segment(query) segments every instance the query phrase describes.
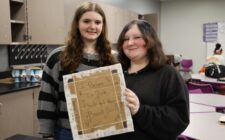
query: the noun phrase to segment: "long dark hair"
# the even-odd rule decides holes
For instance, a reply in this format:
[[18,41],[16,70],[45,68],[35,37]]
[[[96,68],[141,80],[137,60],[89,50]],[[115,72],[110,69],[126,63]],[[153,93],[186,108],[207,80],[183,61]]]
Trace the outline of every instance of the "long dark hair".
[[74,15],[70,32],[68,37],[68,41],[66,43],[66,47],[64,51],[60,54],[60,58],[62,67],[67,71],[71,72],[75,72],[81,61],[83,57],[83,53],[84,43],[82,39],[82,37],[78,28],[80,18],[81,18],[83,14],[89,11],[94,11],[98,13],[102,16],[103,20],[103,27],[102,32],[98,38],[97,40],[96,47],[96,51],[99,55],[99,66],[104,66],[112,64],[116,63],[115,62],[115,60],[111,53],[111,45],[107,38],[107,26],[106,17],[104,12],[100,6],[98,4],[90,2],[84,2],[76,11]]
[[136,24],[142,34],[144,39],[146,43],[146,47],[148,51],[149,65],[151,67],[155,69],[160,68],[162,65],[167,64],[167,58],[162,49],[162,45],[154,29],[153,28],[147,21],[143,20],[134,20],[130,22],[125,26],[120,34],[117,45],[118,53],[119,51],[118,58],[119,62],[121,62],[123,68],[126,70],[130,67],[130,60],[124,53],[122,47],[123,45],[126,32],[134,25]]

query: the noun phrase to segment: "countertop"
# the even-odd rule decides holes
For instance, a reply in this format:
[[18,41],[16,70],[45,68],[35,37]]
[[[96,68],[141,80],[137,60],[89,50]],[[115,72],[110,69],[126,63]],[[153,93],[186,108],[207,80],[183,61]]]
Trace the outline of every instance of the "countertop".
[[17,83],[13,82],[12,78],[7,78],[3,79],[0,79],[0,95],[1,95],[17,91],[31,88],[40,86],[40,83],[38,82],[33,82],[35,83],[29,82],[23,82]]
[[31,136],[24,135],[18,134],[15,135],[10,137],[5,140],[45,140],[45,139]]

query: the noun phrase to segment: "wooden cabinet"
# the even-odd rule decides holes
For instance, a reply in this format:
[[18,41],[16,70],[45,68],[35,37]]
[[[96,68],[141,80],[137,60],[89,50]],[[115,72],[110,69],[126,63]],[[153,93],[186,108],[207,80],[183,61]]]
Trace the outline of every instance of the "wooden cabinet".
[[64,44],[64,4],[62,0],[27,0],[27,15],[28,31],[28,35],[29,41],[28,39],[29,44]]
[[109,5],[100,3],[99,5],[101,6],[105,13],[108,27],[108,36],[111,42],[113,43],[117,43],[117,41],[122,30],[126,24],[132,20],[137,19],[138,19],[138,14],[135,12],[127,10],[124,10],[124,9]]
[[118,37],[116,33],[117,26],[116,28],[117,19],[115,15],[116,15],[116,7],[110,6],[112,5],[100,4],[105,13],[107,22],[108,32],[108,37],[110,40],[110,41],[114,43],[118,41],[117,40]]
[[78,7],[83,1],[84,0],[64,0],[64,15],[65,27],[64,34],[66,38],[69,34],[71,27],[72,22],[75,12]]
[[1,31],[0,40],[0,44],[48,44],[53,45],[64,44],[64,4],[62,0],[0,0],[0,26],[1,24],[0,33]]
[[34,103],[33,110],[33,114],[34,114],[33,118],[34,126],[33,130],[34,134],[32,135],[37,136],[41,136],[37,133],[39,133],[39,122],[37,116],[38,101],[39,94],[40,90],[40,87],[37,87],[33,89],[33,98],[34,96],[33,101],[33,105]]
[[100,5],[104,11],[106,16],[108,28],[108,34],[109,38],[112,43],[116,43],[122,30],[126,24],[132,20],[137,19],[138,19],[138,15],[137,13],[132,11],[126,10],[113,6],[105,4],[100,3]]
[[158,18],[157,14],[153,13],[154,14],[145,14],[140,16],[142,16],[141,19],[143,19],[149,22],[158,34],[158,25],[157,27],[158,23]]
[[24,90],[18,91],[14,93],[10,93],[2,95],[0,95],[0,139],[4,139],[15,134],[20,134],[33,135],[33,129],[34,125],[33,118],[34,114],[33,113],[33,89],[28,89]]
[[[131,11],[126,10],[110,5],[102,3],[99,3],[105,13],[107,22],[108,30],[108,36],[109,40],[113,43],[116,43],[120,33],[125,25],[130,21],[134,19],[138,19],[138,13]],[[68,33],[70,29],[74,14],[77,8],[83,1],[81,0],[75,0],[77,1],[71,0],[65,0],[64,5],[65,5],[64,10],[65,8],[65,35],[68,35]]]
[[36,88],[32,88],[14,92],[2,95],[0,95],[0,138],[1,140],[16,134],[23,134],[33,136],[41,136],[38,134],[39,128],[39,126],[37,116],[38,97],[39,95],[40,87],[34,87]]
[[11,42],[14,43],[16,42],[23,43],[23,44],[26,43],[27,26],[25,25],[27,24],[26,19],[26,1],[24,0],[10,0],[10,7],[9,5],[10,11],[10,15],[11,33]]
[[11,34],[10,19],[10,13],[9,4],[9,0],[0,0],[0,27],[1,25],[0,30],[0,44],[9,44],[11,41]]

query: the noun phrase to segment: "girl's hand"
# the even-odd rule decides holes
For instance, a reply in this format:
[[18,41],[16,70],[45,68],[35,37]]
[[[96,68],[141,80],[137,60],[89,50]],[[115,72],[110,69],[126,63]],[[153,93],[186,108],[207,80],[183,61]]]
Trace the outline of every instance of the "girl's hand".
[[124,93],[126,101],[127,101],[127,105],[130,110],[132,115],[135,115],[139,109],[140,105],[139,99],[138,98],[134,92],[127,88],[126,88]]

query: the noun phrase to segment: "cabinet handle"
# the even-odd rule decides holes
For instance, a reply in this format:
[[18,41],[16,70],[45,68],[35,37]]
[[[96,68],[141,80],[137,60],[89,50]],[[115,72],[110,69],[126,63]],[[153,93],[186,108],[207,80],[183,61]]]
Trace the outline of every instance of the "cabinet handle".
[[24,39],[26,42],[29,38],[29,36],[28,35],[24,35]]
[[2,113],[2,108],[3,104],[1,102],[0,104],[0,116]]
[[29,39],[30,40],[32,40],[32,36],[30,34]]
[[32,40],[32,36],[30,35],[31,36],[27,35],[24,35],[24,39],[25,41]]

